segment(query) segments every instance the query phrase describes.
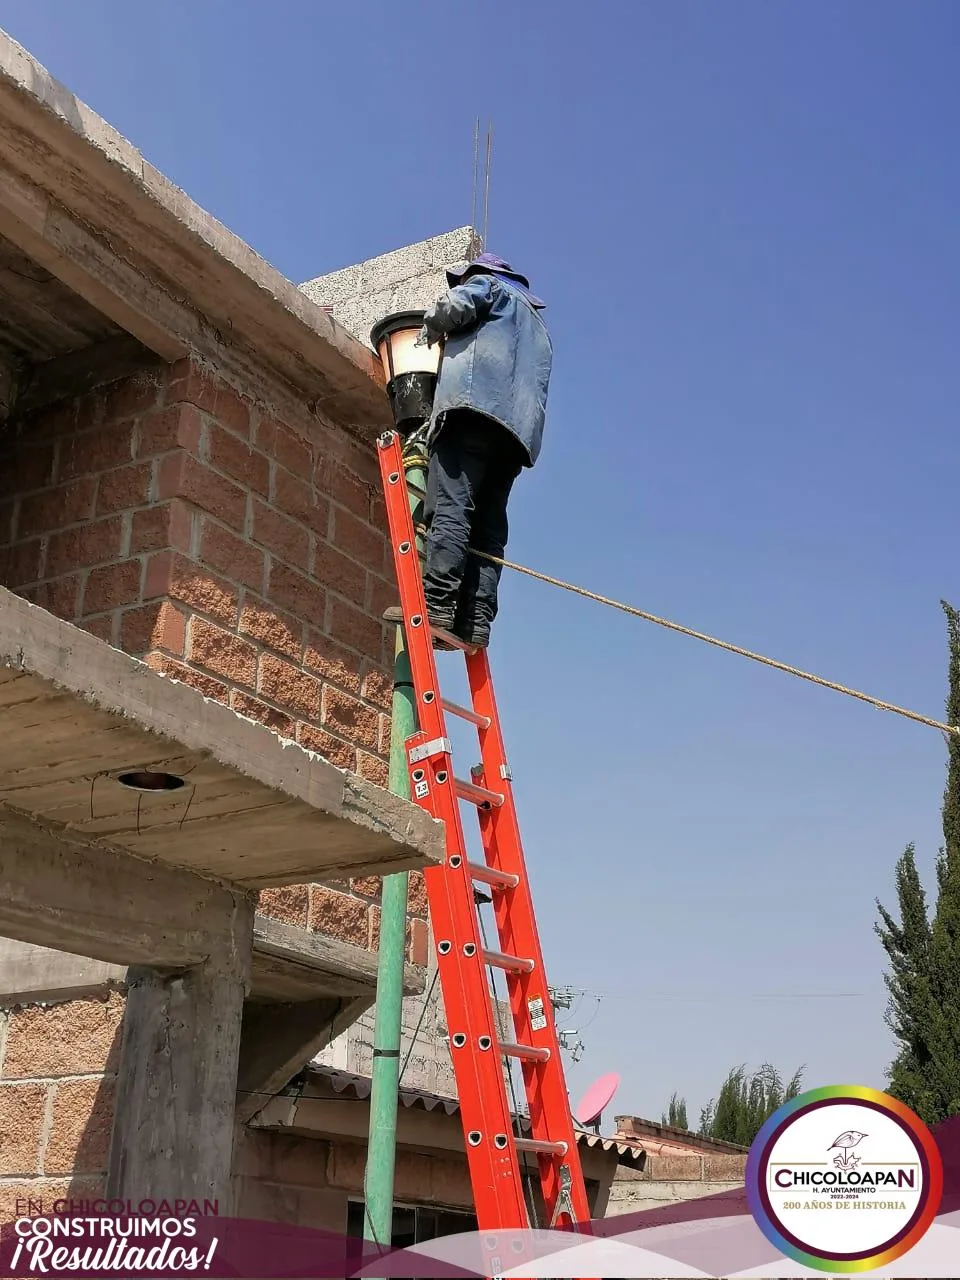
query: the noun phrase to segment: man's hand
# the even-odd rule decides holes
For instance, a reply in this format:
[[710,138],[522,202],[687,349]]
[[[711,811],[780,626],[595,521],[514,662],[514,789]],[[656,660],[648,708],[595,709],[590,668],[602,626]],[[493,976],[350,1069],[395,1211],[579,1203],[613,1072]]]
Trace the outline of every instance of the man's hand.
[[436,339],[431,337],[430,333],[425,324],[420,330],[414,345],[418,347],[426,345],[429,348]]

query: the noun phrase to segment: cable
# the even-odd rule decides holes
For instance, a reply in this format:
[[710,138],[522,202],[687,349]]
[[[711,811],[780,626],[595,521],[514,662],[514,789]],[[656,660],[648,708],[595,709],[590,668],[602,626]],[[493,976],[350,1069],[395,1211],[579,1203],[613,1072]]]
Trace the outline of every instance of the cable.
[[438,977],[439,969],[435,969],[431,983],[421,1008],[420,1015],[405,1056],[398,1077],[398,1089],[402,1082],[404,1074],[420,1032]]
[[471,548],[471,552],[477,557],[642,619],[668,629],[757,662],[798,678],[867,703],[880,710],[887,711],[940,731],[946,735],[960,736],[960,726],[949,724],[888,702],[725,641],[648,612],[510,561]]

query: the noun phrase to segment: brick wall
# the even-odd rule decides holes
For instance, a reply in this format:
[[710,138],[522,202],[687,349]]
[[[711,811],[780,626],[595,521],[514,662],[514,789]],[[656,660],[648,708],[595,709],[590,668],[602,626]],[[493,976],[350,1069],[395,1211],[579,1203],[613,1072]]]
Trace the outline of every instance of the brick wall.
[[[0,583],[174,678],[381,786],[387,783],[393,637],[379,617],[395,596],[375,452],[342,430],[307,413],[293,423],[239,393],[193,362],[155,368],[6,426],[0,438]],[[264,895],[264,911],[366,946],[375,946],[378,933],[377,883],[369,881],[327,888],[305,886]],[[423,963],[427,925],[422,917],[410,924],[410,956]]]
[[119,1053],[124,997],[116,991],[102,999],[90,998],[49,1007],[37,1006],[0,1010],[0,1223],[13,1220],[17,1200],[38,1199],[48,1208],[56,1198],[90,1198],[104,1193],[113,1113],[114,1085]]
[[647,1153],[641,1169],[620,1166],[610,1190],[606,1216],[615,1216],[692,1199],[701,1198],[744,1186],[746,1154],[720,1154],[662,1155]]

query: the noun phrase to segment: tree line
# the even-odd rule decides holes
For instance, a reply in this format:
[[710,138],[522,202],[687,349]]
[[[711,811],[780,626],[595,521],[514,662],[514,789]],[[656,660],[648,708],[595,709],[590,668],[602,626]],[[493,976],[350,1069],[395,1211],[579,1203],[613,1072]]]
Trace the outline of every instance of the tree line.
[[[930,903],[917,870],[915,845],[909,844],[895,865],[896,912],[887,909],[878,899],[876,931],[885,952],[888,1001],[885,1020],[895,1040],[896,1054],[888,1070],[887,1090],[930,1125],[960,1113],[960,736],[947,734],[947,775],[942,807],[943,841],[936,860],[935,895]],[[751,1072],[742,1065],[731,1069],[716,1096],[701,1110],[698,1134],[748,1147],[766,1120],[784,1103],[801,1092],[802,1067],[786,1080],[768,1063]],[[948,668],[946,722],[960,726],[960,613],[943,600],[947,629]],[[689,1130],[686,1100],[675,1093],[662,1115],[662,1123]]]

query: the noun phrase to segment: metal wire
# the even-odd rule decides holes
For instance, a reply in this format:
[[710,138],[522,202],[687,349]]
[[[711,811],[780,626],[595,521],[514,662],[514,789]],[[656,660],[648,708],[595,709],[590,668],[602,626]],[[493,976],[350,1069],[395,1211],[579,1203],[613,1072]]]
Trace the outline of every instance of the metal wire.
[[513,562],[471,548],[471,553],[480,558],[591,600],[724,650],[738,655],[806,681],[867,703],[880,710],[889,712],[935,729],[949,736],[960,736],[960,726],[947,723],[886,701],[831,680],[802,670],[766,656],[685,626],[654,614]]

